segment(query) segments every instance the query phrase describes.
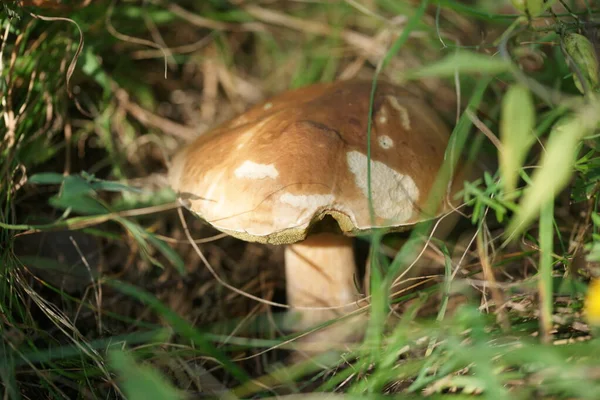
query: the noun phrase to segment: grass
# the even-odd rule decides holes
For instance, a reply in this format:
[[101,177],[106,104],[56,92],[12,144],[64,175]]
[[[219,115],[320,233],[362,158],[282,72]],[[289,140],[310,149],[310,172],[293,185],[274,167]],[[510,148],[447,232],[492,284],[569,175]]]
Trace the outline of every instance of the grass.
[[[258,398],[298,394],[317,397],[322,391],[350,398],[566,398],[594,399],[600,387],[596,320],[598,295],[586,289],[600,274],[598,125],[598,86],[591,72],[597,59],[600,10],[589,1],[556,1],[540,16],[527,15],[509,7],[508,2],[436,0],[422,1],[249,2],[239,6],[227,1],[52,1],[2,2],[0,57],[0,266],[0,379],[4,398]],[[460,159],[484,165],[486,173],[464,185],[462,217],[444,241],[432,236],[434,222],[400,234],[379,233],[357,240],[359,251],[366,242],[372,251],[371,288],[367,338],[303,360],[293,357],[302,346],[297,336],[280,331],[285,291],[280,247],[244,243],[221,234],[176,208],[173,195],[163,184],[169,157],[185,142],[256,103],[288,88],[354,76],[387,78],[423,93],[454,129],[446,172]],[[571,43],[574,31],[588,35],[595,47]],[[196,243],[189,242],[179,217],[189,226]],[[419,273],[402,276],[414,262]]]

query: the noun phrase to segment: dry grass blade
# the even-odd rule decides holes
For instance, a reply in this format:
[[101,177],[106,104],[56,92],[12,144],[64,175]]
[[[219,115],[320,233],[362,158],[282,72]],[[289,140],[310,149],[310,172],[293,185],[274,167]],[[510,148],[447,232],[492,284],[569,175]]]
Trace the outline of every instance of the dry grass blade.
[[141,123],[148,127],[156,128],[175,137],[182,139],[186,141],[191,141],[207,128],[206,126],[190,127],[180,124],[159,116],[145,109],[139,105],[129,100],[129,95],[124,89],[117,89],[116,96],[123,108]]
[[[291,16],[261,7],[253,5],[249,5],[244,8],[249,14],[261,21],[267,23],[307,33],[328,36],[338,33],[331,27],[323,23],[296,18]],[[338,34],[346,43],[371,57],[378,59],[382,58],[386,53],[387,49],[383,46],[367,36],[350,30],[343,30]]]
[[64,21],[68,22],[72,24],[77,28],[79,35],[79,40],[77,48],[69,65],[67,70],[66,79],[66,86],[69,96],[75,100],[75,103],[79,110],[81,112],[85,115],[91,115],[82,108],[78,100],[73,96],[72,89],[70,83],[72,77],[76,67],[79,58],[83,50],[84,44],[84,35],[82,30],[78,23],[72,19],[64,17],[50,17],[32,13],[31,16],[38,19],[46,21]]
[[484,230],[480,229],[477,235],[477,250],[479,254],[479,258],[483,269],[484,277],[486,281],[486,286],[488,286],[491,292],[498,320],[504,332],[510,332],[510,322],[505,307],[506,301],[502,293],[499,289],[493,268],[488,255],[488,247],[484,240]]
[[138,44],[145,46],[149,46],[161,51],[163,55],[164,61],[164,78],[167,79],[168,64],[168,60],[169,56],[167,51],[164,47],[157,43],[147,40],[126,35],[121,33],[116,30],[111,21],[116,1],[117,0],[113,0],[105,15],[105,23],[108,31],[114,36],[120,40],[127,42]]

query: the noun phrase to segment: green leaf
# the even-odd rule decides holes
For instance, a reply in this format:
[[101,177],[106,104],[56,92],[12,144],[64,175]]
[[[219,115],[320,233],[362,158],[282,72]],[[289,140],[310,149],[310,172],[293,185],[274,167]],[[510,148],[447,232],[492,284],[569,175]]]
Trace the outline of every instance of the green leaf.
[[435,63],[429,65],[406,71],[402,77],[409,80],[413,80],[428,77],[452,77],[456,72],[465,73],[477,73],[493,75],[510,71],[512,67],[511,63],[499,57],[494,57],[482,54],[461,50],[459,50]]
[[[597,57],[595,48],[591,41],[584,36],[576,33],[567,33],[563,39],[565,51],[570,56],[572,63],[569,62],[570,66],[574,71],[573,77],[575,85],[581,93],[585,93],[586,87],[596,92],[600,86],[600,64]],[[580,76],[581,76],[586,83],[581,83]],[[575,65],[571,65],[573,62]]]
[[50,205],[56,208],[63,209],[69,208],[76,213],[89,215],[104,214],[109,211],[96,199],[87,195],[75,195],[71,196],[61,195],[53,197],[49,200]]
[[60,197],[75,197],[85,195],[89,195],[94,194],[94,190],[89,182],[78,175],[70,175],[65,177],[61,190]]
[[55,173],[39,173],[33,175],[28,178],[28,183],[39,184],[60,184],[64,181],[65,177],[63,174]]
[[97,178],[92,174],[85,171],[82,171],[80,175],[85,181],[89,183],[90,187],[96,190],[101,190],[115,192],[132,192],[139,193],[143,192],[139,189],[116,181],[110,181]]
[[108,181],[95,178],[94,176],[83,171],[80,175],[72,175],[66,176],[56,173],[42,173],[33,175],[28,181],[39,184],[55,184],[62,183],[60,191],[58,195],[50,199],[49,203],[53,206],[62,209],[70,208],[77,213],[88,214],[99,214],[108,212],[108,209],[96,197],[96,191],[103,191],[127,193],[143,193],[140,189],[136,188],[114,181]]
[[500,125],[500,136],[502,143],[502,148],[499,155],[500,161],[500,168],[505,194],[511,197],[517,185],[519,172],[527,155],[530,148],[535,141],[534,129],[535,123],[535,112],[533,100],[529,91],[525,86],[519,85],[512,85],[503,97],[502,110]]
[[177,399],[183,399],[183,393],[171,385],[164,376],[155,369],[148,366],[138,364],[130,354],[121,350],[110,350],[108,354],[109,362],[111,366],[117,373],[119,377],[120,385],[127,399],[132,400],[137,400],[158,399],[162,400]]
[[89,182],[81,176],[77,175],[71,175],[64,178],[59,195],[51,198],[48,203],[57,208],[64,209],[69,208],[78,213],[85,214],[102,214],[108,211],[95,197],[96,193]]
[[128,192],[141,193],[143,190],[117,182],[101,180],[95,180],[90,186],[96,190],[100,190],[114,192]]

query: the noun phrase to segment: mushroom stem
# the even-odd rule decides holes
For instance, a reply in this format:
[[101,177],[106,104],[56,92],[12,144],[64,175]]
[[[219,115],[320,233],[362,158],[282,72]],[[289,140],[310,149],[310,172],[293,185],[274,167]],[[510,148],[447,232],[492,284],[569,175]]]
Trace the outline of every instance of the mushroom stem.
[[[304,329],[343,315],[357,308],[355,302],[361,297],[355,286],[357,269],[355,263],[351,238],[329,233],[313,234],[303,241],[295,244],[287,245],[285,252],[285,261],[288,303],[293,311],[298,314],[300,321],[294,324],[295,329]],[[298,310],[297,307],[337,307],[332,309]]]

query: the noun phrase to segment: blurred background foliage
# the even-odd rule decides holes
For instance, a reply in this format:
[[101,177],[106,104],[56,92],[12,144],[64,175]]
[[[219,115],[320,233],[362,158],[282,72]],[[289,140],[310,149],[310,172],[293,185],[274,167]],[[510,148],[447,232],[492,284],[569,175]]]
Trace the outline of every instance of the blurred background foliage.
[[[600,270],[599,159],[598,155],[600,7],[594,0],[429,0],[206,0],[202,1],[144,0],[4,0],[0,7],[0,336],[0,378],[4,398],[257,398],[302,393],[337,392],[346,397],[370,398],[385,395],[442,398],[596,398],[600,390],[600,346],[594,333],[600,317]],[[171,192],[163,184],[169,158],[178,147],[269,96],[315,82],[376,76],[403,84],[424,95],[454,130],[454,139],[464,145],[464,157],[485,171],[478,180],[465,183],[463,217],[444,243],[434,240],[420,257],[420,274],[410,282],[412,290],[399,290],[393,281],[412,258],[401,244],[428,237],[430,228],[357,240],[358,253],[365,259],[370,244],[388,270],[388,290],[373,293],[369,341],[339,345],[311,360],[294,357],[300,344],[277,324],[283,309],[250,299],[241,292],[277,303],[285,303],[282,248],[244,243],[218,233],[192,217],[184,216],[199,246],[188,243]],[[219,280],[239,289],[231,292]]]

